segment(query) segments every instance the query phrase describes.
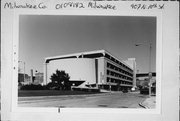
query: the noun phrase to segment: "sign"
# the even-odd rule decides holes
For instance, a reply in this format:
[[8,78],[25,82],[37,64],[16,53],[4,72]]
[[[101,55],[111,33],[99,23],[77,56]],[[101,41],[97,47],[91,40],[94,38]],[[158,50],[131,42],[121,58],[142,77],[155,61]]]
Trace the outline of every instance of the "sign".
[[152,77],[152,72],[148,72],[150,73],[147,75],[149,75],[149,79],[153,78]]

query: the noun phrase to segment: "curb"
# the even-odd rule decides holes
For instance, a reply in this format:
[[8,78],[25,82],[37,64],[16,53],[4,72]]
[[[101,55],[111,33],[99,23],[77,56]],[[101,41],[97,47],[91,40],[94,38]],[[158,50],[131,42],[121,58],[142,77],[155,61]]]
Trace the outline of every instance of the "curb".
[[142,102],[138,104],[140,105],[140,106],[146,109],[149,109],[149,107],[145,105],[144,106]]
[[68,97],[81,96],[81,97],[88,96],[86,97],[95,96],[99,96],[103,95],[101,96],[106,95],[117,93],[115,92],[112,91],[112,92],[96,93],[94,94],[86,94],[72,95],[59,95],[45,96],[33,96],[21,97],[17,97],[22,99],[25,98],[40,98],[38,99],[43,98],[47,98],[60,97]]
[[32,96],[22,97],[17,97],[19,98],[23,98],[21,99],[26,98],[47,98],[60,97],[69,97],[80,96],[84,97],[82,96],[90,96],[103,95],[112,94],[109,92],[105,93],[101,93],[93,94],[87,94],[73,95],[59,95],[45,96]]
[[41,99],[46,98],[50,98],[48,99],[56,97],[61,98],[65,98],[70,97],[68,98],[75,97],[87,97],[98,96],[102,96],[111,94],[113,93],[100,93],[102,94],[98,93],[100,94],[92,94],[86,95],[88,94],[76,95],[64,95],[50,96],[44,96],[30,97],[19,97],[19,99],[24,99],[22,98],[26,99],[31,98],[32,99],[32,98],[37,100],[17,100],[19,101],[17,102],[22,103],[35,102],[39,102],[44,101]]

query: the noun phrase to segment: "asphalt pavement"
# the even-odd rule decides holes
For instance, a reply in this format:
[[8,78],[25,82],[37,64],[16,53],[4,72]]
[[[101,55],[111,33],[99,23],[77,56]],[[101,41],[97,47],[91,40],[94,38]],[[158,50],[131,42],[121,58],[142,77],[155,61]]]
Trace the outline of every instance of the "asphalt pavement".
[[93,94],[85,95],[80,95],[56,96],[49,96],[31,97],[19,97],[18,100],[18,106],[23,107],[57,107],[80,108],[99,108],[97,107],[104,108],[141,108],[143,107],[139,106],[139,103],[144,101],[147,97],[147,96],[139,94],[140,93],[128,93],[116,92],[112,92],[110,93]]

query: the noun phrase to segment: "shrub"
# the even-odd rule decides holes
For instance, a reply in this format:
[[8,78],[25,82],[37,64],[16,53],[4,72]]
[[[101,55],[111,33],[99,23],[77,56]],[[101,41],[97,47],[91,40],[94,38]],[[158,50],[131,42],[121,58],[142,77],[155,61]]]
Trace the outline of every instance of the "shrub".
[[62,70],[62,71],[57,69],[55,73],[52,74],[50,80],[51,78],[51,80],[50,84],[49,82],[47,86],[49,89],[53,89],[54,87],[54,89],[63,90],[70,90],[71,88],[71,84],[69,80],[70,78],[69,74]]
[[24,85],[19,89],[24,90],[43,90],[47,89],[46,86],[43,86],[39,84],[40,85],[29,84],[31,85]]

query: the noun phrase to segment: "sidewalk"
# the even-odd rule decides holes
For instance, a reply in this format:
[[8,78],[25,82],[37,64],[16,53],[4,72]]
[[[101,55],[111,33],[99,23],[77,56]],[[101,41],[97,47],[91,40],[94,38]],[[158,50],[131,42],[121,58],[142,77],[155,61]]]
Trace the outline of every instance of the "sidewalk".
[[144,101],[139,104],[141,106],[148,109],[154,109],[156,105],[156,96],[150,96],[152,97],[148,98]]

